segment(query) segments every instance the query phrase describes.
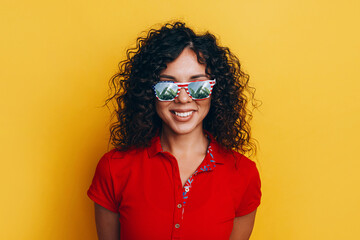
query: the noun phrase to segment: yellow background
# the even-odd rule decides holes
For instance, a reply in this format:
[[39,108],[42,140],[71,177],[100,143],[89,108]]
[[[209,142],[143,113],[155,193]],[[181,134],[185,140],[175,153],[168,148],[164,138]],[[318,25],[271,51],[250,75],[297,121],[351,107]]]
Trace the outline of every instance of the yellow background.
[[222,44],[230,47],[239,57],[245,69],[251,76],[252,85],[257,88],[257,98],[264,102],[253,120],[254,136],[260,143],[260,149],[256,158],[262,179],[263,200],[258,212],[252,239],[288,240],[321,239],[331,240],[348,239],[360,239],[359,223],[360,213],[360,160],[359,156],[360,90],[360,5],[358,0],[330,1],[314,0],[190,1],[155,0],[121,1],[102,1],[82,0],[68,1],[22,0],[18,1],[2,0],[0,10],[0,57],[1,157],[0,178],[1,186],[0,239],[96,239],[93,204],[86,196],[98,159],[108,150],[109,111],[101,106],[107,94],[107,81],[117,68],[117,64],[124,56],[125,49],[133,45],[137,36],[155,24],[174,19],[183,20],[199,31],[208,30],[218,36]]

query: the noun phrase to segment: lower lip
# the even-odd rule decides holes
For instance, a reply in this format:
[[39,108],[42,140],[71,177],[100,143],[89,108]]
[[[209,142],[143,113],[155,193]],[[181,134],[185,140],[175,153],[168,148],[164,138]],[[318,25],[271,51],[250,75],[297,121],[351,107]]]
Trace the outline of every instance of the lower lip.
[[192,117],[194,115],[195,111],[193,111],[192,114],[188,115],[190,116],[183,117],[177,116],[175,113],[171,112],[171,113],[175,120],[182,122],[184,122],[189,121]]

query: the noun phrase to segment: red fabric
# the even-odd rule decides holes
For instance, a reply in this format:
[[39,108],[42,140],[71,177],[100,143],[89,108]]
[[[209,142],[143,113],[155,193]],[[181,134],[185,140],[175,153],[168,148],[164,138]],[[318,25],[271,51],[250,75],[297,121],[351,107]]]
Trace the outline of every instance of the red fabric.
[[124,151],[113,150],[107,153],[100,159],[91,185],[87,193],[90,198],[100,205],[114,212],[119,213],[119,219],[121,227],[121,239],[130,240],[137,240],[141,239],[156,240],[182,239],[187,240],[199,239],[216,240],[228,240],[232,230],[234,217],[245,215],[253,211],[259,206],[261,195],[259,174],[255,163],[239,153],[225,151],[212,138],[206,157],[192,176],[188,180],[184,187],[182,186],[177,161],[169,152],[162,152],[159,137],[155,137],[149,148]]

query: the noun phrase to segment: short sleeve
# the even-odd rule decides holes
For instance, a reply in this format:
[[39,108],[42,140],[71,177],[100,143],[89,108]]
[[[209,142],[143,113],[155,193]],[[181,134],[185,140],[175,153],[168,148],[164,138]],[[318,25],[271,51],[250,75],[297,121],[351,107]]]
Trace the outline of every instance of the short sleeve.
[[109,154],[105,154],[100,160],[96,168],[95,174],[93,178],[92,183],[87,191],[87,195],[96,203],[104,207],[113,212],[118,212],[118,205],[116,201],[113,181],[110,169]]
[[260,204],[261,196],[262,196],[261,189],[261,182],[258,170],[257,169],[256,164],[250,160],[246,158],[248,161],[247,168],[244,169],[243,175],[247,176],[247,179],[243,179],[244,182],[248,185],[244,187],[245,190],[240,198],[240,202],[236,209],[235,216],[237,217],[245,215],[250,213],[257,209],[257,208]]

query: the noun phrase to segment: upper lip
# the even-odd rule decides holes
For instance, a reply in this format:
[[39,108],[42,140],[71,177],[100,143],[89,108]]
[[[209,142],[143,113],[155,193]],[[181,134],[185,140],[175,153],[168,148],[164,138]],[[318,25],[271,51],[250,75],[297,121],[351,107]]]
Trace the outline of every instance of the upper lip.
[[196,111],[193,109],[173,109],[169,111],[180,112],[185,112]]

